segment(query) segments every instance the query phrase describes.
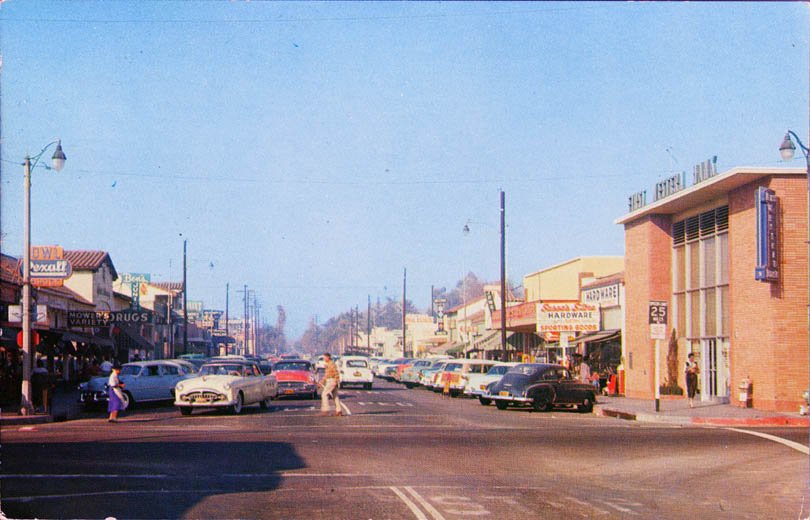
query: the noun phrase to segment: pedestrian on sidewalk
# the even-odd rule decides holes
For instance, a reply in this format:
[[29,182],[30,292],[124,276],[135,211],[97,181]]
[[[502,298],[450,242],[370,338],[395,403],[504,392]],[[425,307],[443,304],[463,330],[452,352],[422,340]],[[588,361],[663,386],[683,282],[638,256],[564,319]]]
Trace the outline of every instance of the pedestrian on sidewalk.
[[689,405],[690,409],[694,407],[694,399],[697,389],[698,375],[700,371],[697,361],[696,362],[694,353],[689,353],[688,358],[685,364],[685,374],[687,393]]
[[580,381],[587,384],[592,384],[591,377],[591,373],[590,366],[588,363],[588,358],[586,355],[581,361],[579,367],[579,373]]
[[118,413],[126,408],[125,403],[125,399],[122,388],[126,385],[120,381],[119,377],[121,369],[121,365],[116,361],[112,366],[111,373],[108,382],[108,411],[109,413],[108,422],[114,423],[118,423]]
[[320,383],[322,387],[321,400],[321,410],[320,415],[325,416],[330,414],[330,409],[329,400],[330,394],[335,402],[335,416],[342,416],[342,411],[339,396],[339,387],[340,379],[339,372],[329,353],[325,353],[323,357],[324,358],[325,368],[324,376]]

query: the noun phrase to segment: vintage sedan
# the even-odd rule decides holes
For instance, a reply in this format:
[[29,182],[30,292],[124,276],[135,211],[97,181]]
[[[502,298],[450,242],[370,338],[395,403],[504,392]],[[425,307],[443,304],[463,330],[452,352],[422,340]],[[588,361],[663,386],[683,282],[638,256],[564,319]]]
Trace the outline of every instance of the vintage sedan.
[[[134,407],[135,403],[148,402],[169,401],[173,400],[175,387],[178,382],[194,376],[192,369],[186,366],[185,362],[174,360],[153,360],[127,363],[123,365],[119,377],[120,381],[124,384],[124,397],[127,407]],[[108,376],[99,376],[81,384],[79,401],[87,409],[97,406],[106,405],[108,398]]]
[[592,412],[595,401],[595,390],[593,386],[573,379],[565,367],[553,364],[519,364],[512,368],[497,382],[489,386],[484,398],[494,401],[498,409],[503,410],[512,405],[530,406],[537,411],[549,411],[558,406],[576,406],[579,411],[587,413]]
[[263,408],[267,408],[271,400],[277,396],[278,391],[275,374],[263,375],[256,362],[236,359],[224,359],[209,362],[203,365],[196,377],[179,382],[175,389],[175,405],[183,415],[190,415],[193,409],[205,409],[218,408],[230,410],[233,414],[240,414],[244,406],[258,403]]
[[474,375],[484,375],[497,362],[492,360],[466,359],[458,359],[450,361],[446,364],[441,376],[440,384],[442,391],[446,391],[453,397],[457,397],[461,395],[470,377]]
[[487,387],[501,379],[510,369],[518,364],[517,362],[497,362],[494,366],[490,367],[488,371],[484,374],[470,374],[467,380],[463,391],[465,396],[474,397],[478,397],[482,405],[489,405],[491,401],[483,397],[487,390]]
[[274,364],[273,371],[278,382],[278,388],[279,396],[300,396],[313,399],[318,399],[316,374],[313,370],[313,366],[309,361],[301,359],[283,359]]
[[373,375],[370,370],[368,362],[368,358],[361,356],[344,356],[340,358],[336,364],[340,374],[340,387],[351,385],[361,385],[368,390],[372,389],[373,379]]

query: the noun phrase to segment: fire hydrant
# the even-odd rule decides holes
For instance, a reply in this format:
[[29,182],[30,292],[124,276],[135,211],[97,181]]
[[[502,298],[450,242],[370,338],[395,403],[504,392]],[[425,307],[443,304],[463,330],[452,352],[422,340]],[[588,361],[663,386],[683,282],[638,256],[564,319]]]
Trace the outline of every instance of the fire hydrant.
[[752,405],[752,383],[749,377],[747,377],[740,381],[738,386],[739,392],[739,400],[742,407],[750,408]]

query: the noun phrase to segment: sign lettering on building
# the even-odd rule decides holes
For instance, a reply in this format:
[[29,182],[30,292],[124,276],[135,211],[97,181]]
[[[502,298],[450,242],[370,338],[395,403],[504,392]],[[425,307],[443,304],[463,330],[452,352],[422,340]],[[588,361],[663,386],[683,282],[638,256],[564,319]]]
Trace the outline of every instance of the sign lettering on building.
[[582,303],[594,305],[598,305],[602,307],[614,307],[619,306],[619,297],[620,285],[617,283],[609,286],[585,289],[581,293],[581,299]]
[[657,183],[655,189],[655,201],[657,201],[674,194],[682,190],[686,187],[685,172],[681,174],[677,174]]
[[68,311],[68,327],[96,327],[107,326],[111,324],[128,323],[139,324],[152,323],[152,312],[141,310],[125,310],[123,311]]
[[634,193],[630,196],[628,200],[628,207],[630,213],[641,208],[646,205],[646,190]]
[[713,177],[717,174],[716,165],[717,158],[715,155],[714,157],[696,165],[693,168],[693,184],[697,184]]
[[543,303],[537,306],[537,332],[541,333],[552,332],[595,332],[600,330],[600,314],[597,306],[581,303]]
[[755,270],[755,280],[766,282],[777,282],[779,278],[779,265],[778,248],[779,236],[778,215],[779,201],[773,190],[763,187],[759,187],[756,193],[756,215],[757,231],[756,238],[757,262]]
[[[69,261],[64,258],[64,252],[62,246],[31,246],[30,253],[30,281],[32,286],[41,287],[58,287],[63,285],[64,279],[69,278],[72,274],[72,267]],[[23,267],[21,263],[20,268],[20,275],[24,277]]]

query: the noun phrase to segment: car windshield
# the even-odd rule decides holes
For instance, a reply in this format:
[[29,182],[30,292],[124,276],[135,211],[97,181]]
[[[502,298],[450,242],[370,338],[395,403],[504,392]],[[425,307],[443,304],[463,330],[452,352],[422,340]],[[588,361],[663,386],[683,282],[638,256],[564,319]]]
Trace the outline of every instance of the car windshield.
[[345,363],[348,367],[357,368],[366,368],[368,365],[366,361],[364,360],[349,360]]
[[526,375],[528,376],[533,375],[539,371],[542,367],[536,365],[530,364],[522,364],[513,367],[508,371],[511,373],[516,373]]
[[291,362],[283,361],[278,363],[274,366],[276,371],[282,370],[303,371],[310,371],[310,364],[307,362]]
[[239,364],[211,364],[209,365],[205,365],[201,368],[200,373],[201,376],[210,375],[232,375],[241,376],[243,373],[243,366]]
[[493,366],[487,373],[487,375],[502,375],[506,373],[509,369],[511,367],[505,366]]
[[137,365],[124,365],[121,369],[120,375],[125,375],[136,376],[141,372],[141,367]]
[[447,372],[456,372],[461,371],[462,365],[457,363],[450,363],[445,366],[444,370]]

